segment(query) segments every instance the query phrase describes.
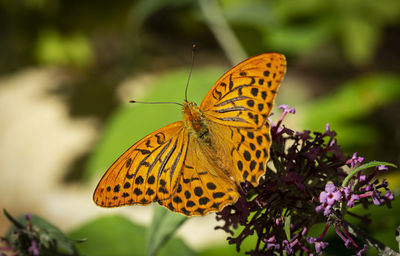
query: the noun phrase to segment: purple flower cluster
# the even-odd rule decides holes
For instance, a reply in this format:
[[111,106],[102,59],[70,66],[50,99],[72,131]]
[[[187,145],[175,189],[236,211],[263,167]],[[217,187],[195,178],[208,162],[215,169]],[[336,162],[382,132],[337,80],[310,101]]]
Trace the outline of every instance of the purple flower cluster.
[[[381,205],[385,204],[391,209],[391,202],[394,198],[394,194],[388,189],[388,184],[384,178],[380,184],[378,178],[372,183],[369,182],[380,172],[387,171],[388,167],[380,165],[376,167],[374,172],[367,177],[366,175],[361,175],[361,171],[350,180],[350,184],[345,186],[337,187],[331,183],[326,184],[325,190],[320,193],[319,198],[320,205],[316,206],[316,211],[319,212],[323,211],[324,216],[328,217],[331,213],[333,208],[339,209],[342,206],[339,204],[345,202],[347,208],[352,208],[356,205],[362,203],[365,208],[372,203],[376,205]],[[356,152],[352,158],[347,161],[346,163],[351,165],[352,169],[362,163],[363,158],[357,156]],[[386,190],[383,195],[382,189]]]
[[7,218],[14,223],[15,228],[12,234],[8,239],[4,238],[1,238],[0,243],[0,256],[13,255],[17,256],[18,255],[33,255],[35,256],[40,255],[39,244],[37,240],[38,233],[35,227],[33,226],[31,221],[32,217],[29,213],[25,215],[25,219],[27,222],[27,226],[25,226],[13,218],[6,212],[5,213]]
[[[261,179],[259,186],[255,187],[248,183],[242,183],[243,194],[236,204],[225,207],[221,212],[217,213],[217,220],[224,221],[223,225],[215,228],[224,230],[231,235],[228,239],[230,244],[235,244],[238,252],[243,241],[250,236],[257,236],[256,247],[247,253],[253,255],[271,255],[275,253],[291,255],[301,252],[309,255],[322,254],[328,243],[323,240],[328,229],[333,226],[337,234],[343,240],[345,247],[353,247],[358,255],[362,255],[367,249],[368,245],[358,246],[346,228],[344,217],[348,210],[358,204],[367,207],[372,204],[379,205],[385,204],[389,207],[394,197],[385,180],[380,182],[376,179],[376,175],[387,170],[387,166],[377,166],[371,174],[364,174],[365,168],[375,166],[373,162],[362,166],[363,158],[355,154],[351,157],[346,157],[341,150],[336,140],[336,134],[327,124],[324,133],[306,131],[296,132],[281,124],[288,113],[294,114],[295,110],[285,105],[279,107],[283,112],[277,124],[271,124],[271,135],[273,139],[270,151],[270,159],[265,177]],[[326,222],[324,229],[319,237],[310,237],[306,235],[312,225]],[[235,238],[232,231],[240,226],[244,228]]]

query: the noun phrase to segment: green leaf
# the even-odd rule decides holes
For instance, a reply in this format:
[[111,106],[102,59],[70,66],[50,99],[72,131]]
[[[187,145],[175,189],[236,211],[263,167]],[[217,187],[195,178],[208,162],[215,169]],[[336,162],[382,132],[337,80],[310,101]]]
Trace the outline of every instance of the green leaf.
[[315,49],[319,47],[329,39],[329,32],[331,28],[331,24],[328,22],[322,21],[318,24],[295,25],[281,28],[279,27],[273,30],[264,31],[264,40],[266,45],[271,45],[272,48],[286,53],[287,54],[302,55],[306,56],[312,54]]
[[93,54],[91,46],[86,34],[78,32],[68,36],[64,36],[56,29],[51,27],[49,28],[45,28],[40,31],[36,44],[35,56],[37,61],[42,64],[63,65],[73,65],[79,67],[87,67],[91,65],[93,60]]
[[291,223],[291,216],[289,215],[290,216],[285,216],[284,231],[285,229],[286,236],[288,241],[291,241],[290,225]]
[[343,187],[347,186],[348,183],[351,178],[359,172],[368,168],[374,167],[382,165],[391,166],[397,168],[397,166],[391,163],[385,162],[374,161],[362,165],[354,169],[344,180],[342,184],[342,188]]
[[80,254],[91,256],[107,256],[111,255],[116,256],[133,256],[138,255],[142,256],[145,255],[145,234],[146,230],[145,227],[135,224],[125,217],[119,216],[105,216],[93,220],[77,229],[69,233],[70,237],[78,239],[86,238],[88,240],[84,243],[78,244],[76,246]]
[[[234,245],[230,245],[226,242],[225,242],[218,245],[214,245],[203,249],[199,252],[199,256],[245,256],[249,255],[244,252],[247,250],[255,249],[254,248],[255,245],[251,245],[254,247],[246,246],[249,248],[245,248],[245,246],[241,246],[241,248],[240,252],[237,252]],[[243,242],[247,244],[247,239]]]
[[194,251],[184,243],[182,239],[176,238],[172,238],[174,239],[169,239],[166,243],[160,250],[158,254],[158,256],[166,256],[175,255],[190,256],[194,256],[198,254]]
[[356,18],[352,17],[342,21],[343,28],[342,29],[342,37],[343,47],[348,59],[356,66],[365,66],[369,64],[374,54],[379,42],[380,38],[380,27],[376,24],[372,22],[367,22],[364,17],[360,18]]
[[175,213],[171,212],[166,209],[162,207],[156,207],[154,213],[153,220],[149,228],[148,227],[148,231],[147,238],[148,236],[147,245],[147,255],[152,256],[157,255],[160,249],[172,236],[175,232],[188,218],[185,216]]
[[[138,255],[142,256],[146,255],[146,234],[147,230],[144,226],[136,224],[125,217],[116,215],[114,216],[105,216],[97,218],[89,222],[69,233],[71,237],[78,239],[86,238],[88,240],[84,243],[78,244],[76,246],[81,255],[96,256],[133,256]],[[175,255],[196,255],[181,239],[173,238],[169,240],[159,252],[158,256]],[[164,219],[167,223],[172,224],[168,219]]]

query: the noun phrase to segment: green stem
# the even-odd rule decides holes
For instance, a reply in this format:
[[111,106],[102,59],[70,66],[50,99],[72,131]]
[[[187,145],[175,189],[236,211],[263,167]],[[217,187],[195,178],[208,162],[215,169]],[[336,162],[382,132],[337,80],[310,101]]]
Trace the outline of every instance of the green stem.
[[391,166],[397,168],[397,166],[391,163],[386,162],[382,162],[375,161],[364,164],[354,169],[344,180],[342,184],[342,188],[343,187],[347,186],[348,183],[352,177],[362,170],[369,168],[378,166],[382,165]]
[[245,51],[241,45],[223,14],[221,8],[216,0],[198,0],[199,5],[205,20],[205,21],[217,40],[232,64],[236,64],[241,61],[248,57]]

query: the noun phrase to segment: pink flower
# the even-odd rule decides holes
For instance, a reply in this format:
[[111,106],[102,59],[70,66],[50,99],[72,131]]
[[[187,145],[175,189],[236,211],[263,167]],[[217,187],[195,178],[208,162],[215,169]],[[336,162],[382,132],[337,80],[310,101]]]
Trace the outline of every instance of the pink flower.
[[352,169],[353,168],[359,163],[362,163],[364,159],[363,157],[359,157],[357,152],[355,152],[352,157],[352,158],[347,161],[346,164],[350,164]]

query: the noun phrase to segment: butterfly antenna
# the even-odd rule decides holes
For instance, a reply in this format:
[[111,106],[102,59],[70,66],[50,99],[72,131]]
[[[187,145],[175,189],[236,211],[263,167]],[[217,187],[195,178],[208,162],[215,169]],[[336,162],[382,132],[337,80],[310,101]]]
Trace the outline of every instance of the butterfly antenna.
[[132,100],[130,100],[129,103],[134,103],[149,104],[176,104],[182,106],[183,106],[183,104],[175,102],[147,102]]
[[187,102],[187,93],[190,80],[191,76],[194,63],[194,59],[196,47],[197,47],[196,44],[193,44],[192,47],[192,58],[190,70],[186,86],[185,93],[185,102]]

